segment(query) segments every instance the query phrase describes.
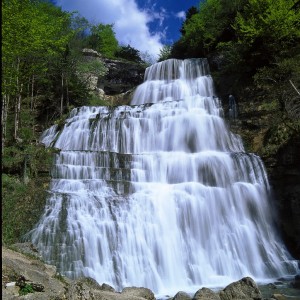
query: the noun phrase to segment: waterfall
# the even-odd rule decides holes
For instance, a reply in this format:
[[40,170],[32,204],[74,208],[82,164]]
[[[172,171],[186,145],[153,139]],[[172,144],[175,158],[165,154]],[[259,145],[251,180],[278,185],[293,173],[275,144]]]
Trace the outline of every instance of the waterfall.
[[57,266],[58,272],[71,278],[88,275],[101,283],[105,282],[120,290],[126,286],[137,286],[150,288],[157,294],[173,294],[180,290],[195,291],[201,287],[221,287],[244,276],[250,276],[259,282],[294,274],[298,271],[297,261],[292,260],[275,231],[267,176],[260,158],[254,154],[245,153],[240,137],[230,132],[222,116],[222,108],[219,100],[215,95],[207,61],[203,59],[176,60],[172,59],[152,65],[146,70],[144,83],[137,87],[131,105],[115,107],[84,107],[73,109],[63,128],[54,126],[44,132],[40,141],[48,147],[54,147],[60,150],[55,156],[52,172],[52,179],[45,211],[39,222],[29,235],[47,262]]

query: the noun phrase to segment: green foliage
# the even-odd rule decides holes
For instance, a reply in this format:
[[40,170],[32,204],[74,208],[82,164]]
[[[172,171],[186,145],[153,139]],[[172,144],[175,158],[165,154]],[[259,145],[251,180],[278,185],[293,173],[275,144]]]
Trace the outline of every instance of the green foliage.
[[[39,116],[36,112],[35,101],[41,93],[47,94],[51,95],[52,99],[56,99],[56,92],[60,96],[62,92],[56,89],[63,84],[50,85],[58,78],[64,76],[62,69],[65,65],[65,55],[68,42],[73,38],[74,32],[70,27],[70,21],[71,15],[63,11],[49,2],[38,0],[34,1],[28,0],[21,1],[13,0],[7,0],[2,2],[2,36],[3,40],[2,51],[2,93],[4,101],[2,118],[3,128],[2,132],[4,140],[17,139],[21,136],[30,139],[30,130],[24,128],[28,125],[33,127],[36,122],[35,118]],[[30,125],[27,118],[31,118],[31,123]],[[54,107],[60,107],[56,103]],[[45,101],[44,106],[49,104]],[[52,74],[54,70],[56,74]],[[23,111],[23,108],[28,111]]]
[[41,181],[35,184],[31,181],[27,184],[21,181],[18,177],[6,174],[2,174],[2,244],[10,244],[19,242],[21,237],[30,230],[38,220],[45,204],[45,193],[43,189],[45,189],[47,185]]
[[14,146],[8,146],[3,149],[2,156],[2,164],[3,170],[13,174],[20,173],[21,173],[23,168],[24,156],[23,151],[22,153],[17,145],[12,145]]
[[214,51],[219,42],[226,42],[232,40],[234,37],[234,33],[231,25],[232,25],[236,14],[243,6],[246,1],[244,0],[228,1],[224,0],[208,0],[204,1],[201,1],[199,5],[199,11],[191,8],[187,13],[187,18],[181,29],[182,36],[180,40],[173,45],[172,56],[179,57],[200,57],[207,56],[212,51]]
[[249,0],[249,4],[246,5],[243,12],[237,14],[234,26],[241,42],[247,43],[251,45],[258,39],[263,43],[267,44],[275,50],[279,50],[280,47],[291,44],[300,37],[300,32],[299,28],[300,22],[300,11],[292,9],[294,2],[293,0],[276,0],[278,1],[268,0],[263,1],[259,0]]
[[[246,72],[247,72],[248,65],[245,59],[242,54],[243,52],[242,46],[238,44],[233,41],[229,41],[227,42],[219,42],[217,46],[216,47],[216,51],[218,51],[222,57],[222,69],[226,72],[234,72],[239,77],[237,73]],[[236,67],[239,66],[239,68]]]
[[170,58],[171,57],[171,53],[172,47],[169,45],[164,45],[162,49],[160,49],[160,53],[159,55],[158,62],[166,60]]
[[115,32],[113,30],[113,24],[109,24],[105,25],[103,24],[99,24],[91,27],[91,35],[89,38],[89,43],[90,47],[104,55],[106,57],[111,58],[115,57],[115,55],[118,49],[118,42],[115,36]]
[[129,45],[125,46],[120,46],[116,53],[116,57],[118,58],[122,58],[126,60],[132,61],[137,63],[141,63],[143,62],[140,56],[140,51],[134,48]]
[[19,293],[20,296],[23,296],[28,294],[29,293],[34,293],[34,290],[31,284],[25,284],[25,286],[20,288]]
[[2,242],[5,244],[11,244],[20,241],[21,236],[30,230],[34,226],[43,210],[47,196],[45,191],[48,187],[50,177],[49,172],[53,157],[53,150],[42,146],[23,143],[4,147],[2,154]]
[[270,156],[276,154],[280,148],[286,144],[295,134],[295,130],[290,130],[296,125],[298,129],[298,133],[297,133],[299,136],[300,122],[300,121],[293,122],[289,121],[285,121],[285,122],[277,124],[275,124],[271,126],[266,135],[264,141],[264,147],[262,153],[265,156]]
[[107,72],[107,68],[106,68],[104,63],[100,60],[93,59],[89,60],[80,59],[82,60],[77,63],[77,71],[82,74],[86,74],[99,77],[104,76]]
[[265,61],[270,62],[274,59],[275,52],[285,54],[292,47],[296,45],[300,37],[300,11],[295,6],[295,1],[291,0],[251,0],[247,1],[243,0],[232,1],[218,0],[207,0],[200,3],[199,8],[199,12],[193,11],[183,25],[181,40],[173,45],[173,53],[183,52],[182,55],[189,57],[196,55],[201,56],[206,56],[217,48],[220,50],[227,43],[238,44],[234,50],[247,59],[252,55],[253,59],[261,61],[260,67]]
[[[282,84],[287,85],[288,80],[292,80],[298,86],[299,71],[291,70],[290,66],[299,66],[300,17],[299,2],[294,0],[281,0],[277,1],[269,0],[204,0],[199,5],[199,11],[192,10],[182,27],[182,37],[172,46],[171,56],[176,58],[203,57],[213,58],[212,69],[217,88],[221,86],[227,87],[227,93],[238,89],[241,83],[250,82],[255,78],[255,83],[263,88],[267,87],[274,94],[282,88]],[[275,82],[282,82],[274,87]],[[298,56],[298,61],[292,58]],[[293,61],[288,62],[291,58]]]
[[74,13],[71,17],[71,23],[70,27],[74,30],[74,35],[69,44],[72,51],[79,53],[82,49],[87,47],[88,45],[88,33],[90,29],[91,26],[87,19],[79,15]]
[[299,76],[300,72],[300,47],[297,51],[298,53],[290,57],[286,57],[279,60],[275,63],[271,65],[265,66],[259,69],[257,73],[254,77],[255,82],[257,85],[268,86],[272,85],[277,82],[278,84],[286,82],[290,79],[294,81],[298,87],[300,84],[300,80]]
[[88,105],[91,106],[108,106],[111,104],[108,101],[92,93],[89,94],[89,98]]
[[184,28],[188,23],[192,17],[194,15],[198,13],[199,13],[199,11],[197,7],[193,6],[187,10],[186,15],[185,21],[183,23],[181,27],[180,31],[182,35],[185,35],[186,31],[185,33],[185,28]]

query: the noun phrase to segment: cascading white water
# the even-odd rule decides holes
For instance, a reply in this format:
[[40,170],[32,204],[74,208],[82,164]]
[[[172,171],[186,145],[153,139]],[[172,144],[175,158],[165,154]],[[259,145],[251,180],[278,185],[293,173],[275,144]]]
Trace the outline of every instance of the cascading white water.
[[297,273],[297,262],[293,261],[278,238],[273,227],[268,181],[260,158],[253,154],[245,154],[241,139],[229,131],[222,117],[222,111],[218,98],[214,96],[212,79],[205,59],[177,60],[173,59],[155,64],[146,70],[145,82],[137,88],[131,106],[109,107],[81,107],[72,111],[62,131],[56,125],[45,132],[41,140],[45,145],[61,149],[60,153],[56,155],[49,198],[42,218],[29,235],[47,262],[57,265],[59,272],[70,277],[89,276],[101,283],[105,282],[120,290],[126,286],[141,286],[149,288],[158,294],[173,294],[180,290],[195,291],[202,286],[211,287],[221,287],[244,276],[250,276],[259,281]]

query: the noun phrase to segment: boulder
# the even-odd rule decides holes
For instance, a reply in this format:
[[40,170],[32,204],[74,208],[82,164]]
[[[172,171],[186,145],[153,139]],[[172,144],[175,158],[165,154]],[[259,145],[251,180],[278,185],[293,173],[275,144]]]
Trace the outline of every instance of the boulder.
[[104,291],[115,292],[115,289],[109,285],[105,283],[103,283],[100,288],[100,289]]
[[274,300],[272,299],[277,300],[287,300],[287,297],[283,296],[285,295],[279,294],[273,294],[271,298],[271,300]]
[[[45,264],[40,260],[32,256],[29,257],[21,253],[2,247],[2,299],[19,299],[19,292],[21,288],[16,283],[21,284],[22,281],[26,284],[30,284],[30,286],[43,287],[42,292],[35,291],[26,295],[26,299],[35,299],[39,300],[50,299],[63,299],[65,293],[65,289],[67,278],[65,282],[57,278],[56,267]],[[12,286],[5,287],[10,282],[17,282]]]
[[186,293],[182,291],[180,291],[171,299],[174,300],[191,300],[192,298]]
[[149,300],[155,300],[155,297],[153,293],[150,289],[141,287],[127,287],[123,289],[121,294],[124,296],[129,297],[129,299],[136,299],[133,297],[137,297]]
[[253,279],[249,277],[245,277],[240,280],[232,283],[222,290],[219,294],[221,300],[263,300],[263,299],[262,295]]
[[202,288],[196,292],[193,298],[193,300],[221,300],[220,296],[216,293],[211,290],[212,289],[207,288],[203,287],[205,288]]

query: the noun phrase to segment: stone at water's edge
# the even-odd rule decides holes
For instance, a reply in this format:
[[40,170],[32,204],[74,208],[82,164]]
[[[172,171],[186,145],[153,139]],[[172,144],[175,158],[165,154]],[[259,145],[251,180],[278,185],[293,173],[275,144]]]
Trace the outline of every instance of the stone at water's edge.
[[[52,299],[61,300],[65,299],[72,300],[87,300],[91,299],[96,300],[154,300],[156,299],[152,291],[146,288],[138,287],[132,287],[124,288],[121,293],[115,292],[113,288],[106,284],[99,285],[93,278],[83,278],[75,280],[70,280],[55,273],[57,268],[45,264],[40,260],[31,256],[30,257],[18,252],[2,247],[2,299],[7,300],[19,299],[18,290],[16,286],[12,286],[17,277],[22,275],[26,278],[26,282],[32,282],[44,285],[44,292],[36,292],[27,294],[26,299],[43,300],[48,300]],[[191,299],[196,300],[262,300],[263,298],[255,282],[250,277],[246,277],[229,285],[220,292],[214,292],[207,288],[202,288],[196,292],[192,299],[186,292],[179,292],[171,299],[176,300],[187,300]]]
[[191,300],[192,298],[186,293],[182,291],[179,292],[174,296],[172,300]]
[[131,299],[132,299],[135,297],[140,297],[144,299],[151,300],[155,300],[155,297],[153,293],[150,289],[139,287],[127,287],[122,290],[121,294]]
[[212,290],[207,288],[203,288],[199,290],[194,294],[193,300],[221,300],[220,296],[212,291]]
[[224,289],[220,292],[220,299],[223,300],[261,300],[263,299],[262,295],[253,279],[249,277],[246,277],[242,279],[229,285]]

